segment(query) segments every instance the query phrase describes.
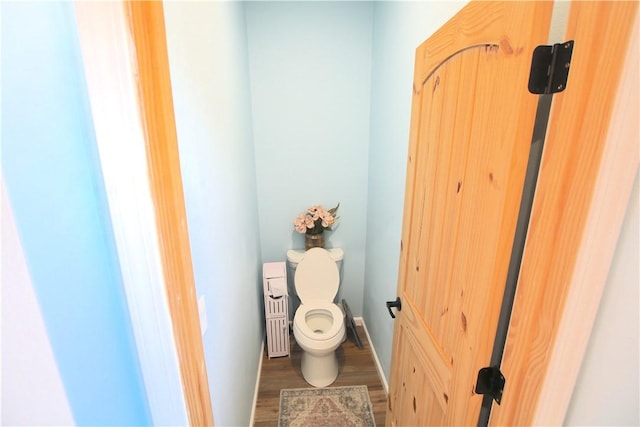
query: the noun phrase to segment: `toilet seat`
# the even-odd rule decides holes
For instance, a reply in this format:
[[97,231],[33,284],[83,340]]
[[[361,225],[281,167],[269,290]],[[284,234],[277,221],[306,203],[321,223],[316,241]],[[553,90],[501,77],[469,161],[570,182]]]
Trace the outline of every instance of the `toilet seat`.
[[[334,303],[322,301],[312,301],[307,304],[300,305],[294,316],[294,324],[301,333],[310,340],[317,341],[325,341],[333,339],[337,335],[344,329],[344,323],[342,310]],[[315,310],[324,310],[331,316],[333,320],[331,328],[323,333],[319,333],[311,330],[306,321],[307,314]]]

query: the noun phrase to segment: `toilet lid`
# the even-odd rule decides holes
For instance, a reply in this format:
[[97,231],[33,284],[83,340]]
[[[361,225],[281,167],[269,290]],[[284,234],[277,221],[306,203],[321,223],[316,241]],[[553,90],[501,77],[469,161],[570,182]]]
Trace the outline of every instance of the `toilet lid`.
[[339,284],[339,272],[336,263],[331,256],[329,252],[321,248],[312,248],[305,252],[303,257],[298,264],[294,278],[296,292],[298,296],[303,303],[315,300],[328,301],[332,302],[338,292]]

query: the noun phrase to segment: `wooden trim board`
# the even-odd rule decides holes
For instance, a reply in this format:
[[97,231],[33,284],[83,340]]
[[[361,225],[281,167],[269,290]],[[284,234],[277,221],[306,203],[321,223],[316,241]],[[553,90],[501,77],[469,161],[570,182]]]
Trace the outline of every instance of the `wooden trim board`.
[[638,83],[640,57],[638,21],[636,14],[635,25],[627,58],[607,136],[591,204],[584,230],[584,240],[578,253],[564,312],[559,325],[556,341],[541,394],[549,397],[541,402],[533,424],[542,425],[564,417],[570,401],[571,395],[556,396],[554,390],[561,390],[563,381],[575,385],[578,374],[578,365],[570,362],[575,359],[582,359],[590,338],[590,333],[576,334],[575,325],[581,323],[593,325],[607,277],[639,164],[638,149],[640,142],[637,119],[640,115],[639,100],[640,89]]
[[170,78],[162,2],[126,1],[126,5],[137,59],[138,83],[142,118],[145,132],[151,189],[154,204],[164,277],[178,355],[185,399],[190,425],[213,425],[213,415],[200,326],[192,265],[179,157]]

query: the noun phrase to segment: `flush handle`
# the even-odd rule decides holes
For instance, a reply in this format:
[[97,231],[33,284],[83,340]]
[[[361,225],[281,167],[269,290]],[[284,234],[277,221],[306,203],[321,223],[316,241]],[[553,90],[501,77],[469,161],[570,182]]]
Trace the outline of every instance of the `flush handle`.
[[386,306],[389,312],[390,316],[394,319],[396,318],[395,314],[393,313],[392,308],[396,308],[398,310],[396,311],[401,311],[401,301],[399,297],[397,297],[395,301],[388,301],[386,302]]

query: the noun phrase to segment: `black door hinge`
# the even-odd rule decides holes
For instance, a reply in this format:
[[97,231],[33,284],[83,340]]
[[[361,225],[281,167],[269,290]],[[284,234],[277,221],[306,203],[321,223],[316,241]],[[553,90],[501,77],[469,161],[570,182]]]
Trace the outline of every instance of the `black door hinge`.
[[542,45],[535,48],[532,57],[531,69],[528,86],[529,91],[534,94],[551,94],[561,92],[566,88],[572,56],[574,41],[571,40],[560,44],[555,44],[552,46]]
[[494,399],[500,405],[505,383],[505,379],[498,366],[494,366],[492,367],[486,367],[479,370],[475,391],[476,394],[488,395]]

